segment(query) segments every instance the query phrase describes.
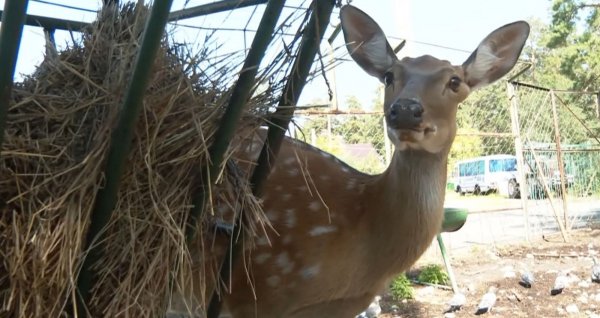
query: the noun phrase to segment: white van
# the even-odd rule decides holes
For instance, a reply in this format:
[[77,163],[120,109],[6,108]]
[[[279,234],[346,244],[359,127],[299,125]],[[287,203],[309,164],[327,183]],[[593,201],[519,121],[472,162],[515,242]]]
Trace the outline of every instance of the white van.
[[455,191],[463,195],[466,193],[485,194],[492,192],[496,192],[502,195],[513,197],[516,195],[515,190],[517,175],[517,160],[515,155],[499,154],[468,159],[457,162],[454,168],[453,173]]

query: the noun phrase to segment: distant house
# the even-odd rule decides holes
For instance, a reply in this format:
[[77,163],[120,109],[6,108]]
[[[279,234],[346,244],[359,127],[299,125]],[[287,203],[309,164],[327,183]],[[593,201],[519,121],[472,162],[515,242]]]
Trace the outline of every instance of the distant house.
[[377,151],[370,143],[360,143],[358,144],[342,144],[341,149],[345,156],[343,157],[352,158],[352,161],[365,161],[372,160],[375,158],[382,163],[384,162],[383,158]]

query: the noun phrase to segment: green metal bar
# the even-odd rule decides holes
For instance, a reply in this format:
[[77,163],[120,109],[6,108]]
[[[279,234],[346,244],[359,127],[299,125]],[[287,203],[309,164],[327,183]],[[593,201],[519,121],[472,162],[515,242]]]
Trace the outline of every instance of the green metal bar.
[[[225,0],[222,1],[171,12],[168,21],[173,21],[197,17],[246,7],[256,5],[267,3],[268,0]],[[89,25],[89,23],[85,22],[53,18],[35,15],[26,15],[25,25],[61,30],[74,31],[80,31]],[[106,6],[108,3],[119,2],[115,0],[107,0],[103,2]],[[0,9],[0,18],[1,20],[4,12]]]
[[0,149],[1,149],[4,137],[4,131],[10,100],[13,83],[13,79],[16,66],[28,2],[27,0],[15,0],[13,1],[5,1],[4,10],[7,14],[0,27]]
[[[208,176],[204,175],[203,180],[207,180],[212,184],[215,180],[222,162],[224,154],[234,133],[244,105],[250,96],[250,92],[255,80],[259,65],[270,42],[278,19],[284,7],[285,0],[269,0],[251,47],[249,54],[246,59],[243,68],[244,72],[240,76],[233,93],[230,103],[221,121],[221,125],[215,136],[221,140],[215,140],[211,146],[210,152],[211,158],[211,166],[203,171],[208,171]],[[194,207],[190,216],[190,225],[195,224],[208,198],[208,191],[203,191],[193,205]],[[207,312],[207,318],[218,317],[223,304],[215,288],[212,295]],[[229,279],[229,265],[235,262],[236,256],[228,250],[220,268],[220,276],[226,283]],[[189,226],[187,231],[192,232],[194,227]],[[188,235],[188,239],[192,239],[194,235]],[[235,223],[241,222],[239,217]],[[234,223],[234,230],[237,228]],[[207,185],[205,181],[205,190]]]
[[[278,107],[268,129],[267,139],[259,157],[257,166],[251,178],[254,196],[261,196],[264,184],[270,171],[271,165],[275,160],[284,137],[285,131],[292,118],[294,110],[292,106],[296,105],[308,77],[309,72],[318,50],[325,31],[328,25],[335,1],[314,0],[312,4],[314,10],[304,32],[300,46],[299,53],[291,70]],[[220,269],[220,277],[225,282],[229,281],[231,265],[238,261],[242,253],[242,242],[236,241],[228,251]],[[219,316],[222,302],[215,290],[212,295],[207,313],[207,318],[215,318]],[[233,237],[237,237],[241,230],[239,214],[234,224]]]
[[142,103],[142,99],[151,75],[151,66],[155,59],[163,34],[172,2],[172,0],[155,1],[148,19],[147,19],[141,45],[135,63],[129,86],[124,99],[118,124],[111,137],[111,141],[104,173],[106,181],[103,188],[98,191],[94,204],[86,240],[86,250],[89,249],[89,254],[85,258],[77,281],[79,293],[77,311],[80,317],[85,317],[87,313],[85,305],[89,300],[91,292],[93,274],[91,268],[101,257],[101,247],[97,244],[99,236],[108,223],[115,207],[118,195],[118,190],[133,137],[133,130],[136,125]]
[[265,182],[271,169],[271,165],[275,162],[287,128],[294,114],[294,107],[289,106],[296,106],[301,93],[308,77],[313,61],[315,58],[325,31],[328,25],[335,1],[331,0],[325,1],[314,0],[312,5],[316,7],[307,26],[302,39],[300,51],[288,79],[282,96],[279,102],[279,106],[272,116],[272,119],[268,126],[268,135],[257,162],[258,164],[251,178],[251,182],[255,196],[261,196]]
[[224,1],[215,2],[190,8],[188,8],[172,12],[169,16],[169,21],[173,21],[180,20],[222,12],[241,8],[251,6],[267,3],[269,0],[222,0]]
[[[47,28],[48,29],[54,29],[72,31],[79,31],[85,27],[89,25],[89,23],[77,21],[66,20],[47,17],[34,15],[26,15],[25,21],[25,25]],[[0,11],[0,19],[3,19],[4,11]],[[7,10],[7,19],[11,17]],[[6,3],[13,1],[6,1]]]
[[449,278],[450,279],[452,288],[454,293],[460,292],[459,291],[457,285],[456,279],[453,272],[446,250],[441,234],[437,234],[437,239],[440,249]]
[[[215,139],[209,148],[210,164],[208,168],[202,170],[203,175],[202,178],[204,189],[215,182],[223,162],[223,158],[226,151],[235,132],[238,123],[255,83],[259,65],[263,58],[267,48],[272,39],[277,21],[282,11],[285,1],[283,0],[270,0],[266,8],[254,39],[241,71],[239,78],[234,87],[227,107],[215,135]],[[202,191],[193,199],[193,207],[189,214],[187,233],[188,240],[192,240],[195,234],[194,229],[208,199],[208,191]]]

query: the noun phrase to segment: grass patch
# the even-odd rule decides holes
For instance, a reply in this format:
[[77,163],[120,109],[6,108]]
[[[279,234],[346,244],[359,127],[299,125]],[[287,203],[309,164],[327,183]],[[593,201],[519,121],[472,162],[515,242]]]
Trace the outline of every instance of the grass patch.
[[448,274],[444,271],[442,267],[436,264],[431,264],[424,267],[421,271],[418,276],[418,281],[432,284],[443,285],[447,285],[449,281]]
[[414,293],[412,285],[404,273],[394,279],[391,284],[390,289],[392,295],[395,300],[398,301],[405,299],[411,299],[414,297]]

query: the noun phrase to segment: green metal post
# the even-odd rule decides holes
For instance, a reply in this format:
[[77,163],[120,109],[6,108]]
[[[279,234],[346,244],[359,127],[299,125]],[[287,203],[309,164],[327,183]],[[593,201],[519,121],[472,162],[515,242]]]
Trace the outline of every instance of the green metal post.
[[302,39],[300,51],[288,79],[282,96],[279,102],[279,106],[273,115],[268,127],[268,135],[257,162],[257,166],[251,178],[251,182],[255,196],[261,196],[263,191],[264,181],[266,180],[271,169],[271,164],[275,162],[287,128],[294,114],[294,107],[289,107],[296,105],[307,79],[314,59],[317,53],[325,31],[328,25],[333,8],[336,1],[332,0],[322,1],[315,0],[312,4],[315,8],[310,20],[307,26]]
[[22,33],[25,21],[28,0],[12,0],[5,1],[4,8],[5,13],[0,28],[0,150],[2,146],[4,137],[4,131],[10,100],[13,83],[13,79],[16,66]]
[[[218,175],[223,162],[223,158],[237,127],[238,122],[247,103],[256,80],[256,75],[267,48],[272,39],[276,24],[284,6],[285,0],[270,0],[266,8],[254,39],[238,80],[235,85],[227,107],[215,134],[215,138],[209,149],[210,163],[209,167],[202,171],[203,175],[202,178],[204,189],[208,189],[208,186],[216,181]],[[195,226],[203,210],[209,194],[208,191],[203,190],[193,199],[193,207],[189,214],[187,233],[188,241],[193,240],[195,233]]]
[[437,235],[437,239],[440,249],[449,278],[451,282],[452,288],[454,293],[457,293],[458,291],[457,283],[446,251],[445,245],[442,238],[441,233],[440,233],[438,234]]
[[[277,21],[284,7],[285,0],[270,0],[265,10],[238,79],[234,87],[227,107],[215,135],[215,139],[209,149],[210,165],[202,170],[202,176],[203,188],[198,195],[194,197],[186,229],[186,238],[188,242],[194,241],[196,225],[209,198],[208,189],[216,180],[224,160],[224,155],[234,134],[244,109],[251,95],[252,89],[255,85],[258,69],[268,47],[272,40]],[[217,307],[211,306],[209,310],[220,312],[220,302]],[[209,311],[208,317],[212,317]]]
[[89,249],[89,253],[84,260],[77,284],[79,293],[77,311],[80,317],[84,317],[88,314],[85,305],[89,300],[91,292],[93,274],[91,268],[102,256],[100,244],[93,244],[100,241],[99,236],[108,223],[112,214],[118,198],[118,190],[133,137],[133,130],[136,125],[141,106],[144,93],[151,75],[150,71],[160,44],[172,2],[172,0],[164,1],[155,1],[152,7],[150,15],[146,23],[141,45],[135,63],[135,67],[123,103],[118,124],[111,137],[111,141],[104,173],[105,177],[104,187],[98,191],[94,204],[86,240],[86,250]]
[[[296,105],[307,79],[311,67],[320,45],[321,40],[328,25],[335,1],[331,0],[326,1],[316,0],[312,3],[314,11],[304,32],[300,47],[298,56],[290,73],[277,109],[269,126],[267,139],[259,157],[257,166],[251,178],[254,196],[261,196],[264,183],[270,171],[271,163],[275,161],[287,127],[292,118],[294,110],[292,106]],[[241,243],[237,240],[227,252],[220,270],[221,280],[225,282],[229,281],[231,267],[240,257],[242,252]],[[221,305],[221,300],[215,290],[212,295],[207,313],[207,318],[215,318],[219,316]],[[241,231],[239,216],[234,225],[233,238]]]

